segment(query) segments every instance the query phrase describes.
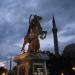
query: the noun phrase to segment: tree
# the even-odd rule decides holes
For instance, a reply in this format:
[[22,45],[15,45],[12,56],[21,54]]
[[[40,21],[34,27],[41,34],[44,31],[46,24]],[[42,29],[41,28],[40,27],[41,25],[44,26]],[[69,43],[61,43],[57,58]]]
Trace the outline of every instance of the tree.
[[3,75],[1,74],[5,72],[6,74],[7,71],[8,70],[3,67],[0,67],[0,75]]

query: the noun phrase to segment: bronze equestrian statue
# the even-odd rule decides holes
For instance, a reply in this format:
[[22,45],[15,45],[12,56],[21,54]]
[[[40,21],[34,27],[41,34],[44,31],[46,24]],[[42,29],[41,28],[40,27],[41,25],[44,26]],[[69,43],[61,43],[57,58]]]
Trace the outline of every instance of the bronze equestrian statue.
[[29,28],[27,33],[25,37],[24,36],[24,41],[23,46],[21,50],[21,51],[25,52],[24,48],[27,43],[29,43],[28,50],[27,52],[31,52],[29,53],[34,52],[35,53],[40,51],[39,48],[40,50],[40,46],[38,37],[40,36],[41,39],[45,39],[46,35],[47,35],[47,31],[43,31],[41,26],[40,22],[42,19],[42,17],[40,16],[35,15],[31,15],[29,19]]

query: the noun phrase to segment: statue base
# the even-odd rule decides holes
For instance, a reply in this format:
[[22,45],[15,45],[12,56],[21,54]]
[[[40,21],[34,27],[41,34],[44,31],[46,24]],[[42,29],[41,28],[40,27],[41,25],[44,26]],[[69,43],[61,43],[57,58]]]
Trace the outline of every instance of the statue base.
[[47,75],[46,61],[47,60],[49,59],[48,55],[44,53],[40,52],[38,53],[30,53],[32,54],[28,53],[24,53],[19,55],[14,58],[14,60],[17,64],[17,75]]

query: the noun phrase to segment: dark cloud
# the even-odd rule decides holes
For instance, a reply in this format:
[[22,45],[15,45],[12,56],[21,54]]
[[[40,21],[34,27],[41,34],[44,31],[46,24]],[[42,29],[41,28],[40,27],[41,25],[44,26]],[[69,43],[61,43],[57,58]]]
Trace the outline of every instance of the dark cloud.
[[53,43],[52,26],[52,16],[55,16],[56,24],[58,29],[58,33],[59,43],[60,52],[63,52],[64,47],[68,44],[72,43],[73,42],[74,44],[75,40],[74,42],[75,35],[73,34],[75,34],[74,29],[75,31],[75,25],[74,27],[75,23],[74,21],[75,19],[75,3],[74,5],[75,1],[73,0],[42,0],[44,1],[40,0],[6,0],[8,1],[4,0],[0,0],[0,51],[1,55],[3,54],[4,56],[8,56],[12,55],[13,56],[18,54],[19,52],[20,54],[20,50],[23,43],[23,39],[26,34],[28,29],[29,23],[28,24],[29,20],[28,21],[30,14],[35,14],[39,15],[43,17],[43,19],[41,23],[44,30],[47,30],[48,34],[46,39],[45,40],[41,40],[41,50],[44,49],[49,49],[52,53],[53,47]]

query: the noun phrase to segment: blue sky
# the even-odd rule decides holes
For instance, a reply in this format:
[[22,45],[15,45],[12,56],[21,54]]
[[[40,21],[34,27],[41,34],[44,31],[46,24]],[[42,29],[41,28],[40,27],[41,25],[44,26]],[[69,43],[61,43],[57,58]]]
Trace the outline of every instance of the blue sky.
[[18,54],[20,54],[21,51],[20,51],[22,47],[23,41],[24,36],[25,36],[28,29],[29,21],[29,16],[32,14],[34,14],[42,16],[43,18],[41,22],[41,24],[44,30],[47,30],[48,33],[46,39],[42,40],[40,40],[41,50],[49,50],[50,52],[54,52],[53,49],[53,43],[52,26],[52,16],[55,16],[56,24],[58,29],[59,47],[60,52],[61,54],[63,50],[66,45],[73,43],[75,43],[75,30],[74,32],[75,28],[75,0],[0,0],[0,58],[1,56],[0,60],[2,64],[2,62],[5,64],[4,62],[8,60],[6,59],[10,56],[14,56]]

